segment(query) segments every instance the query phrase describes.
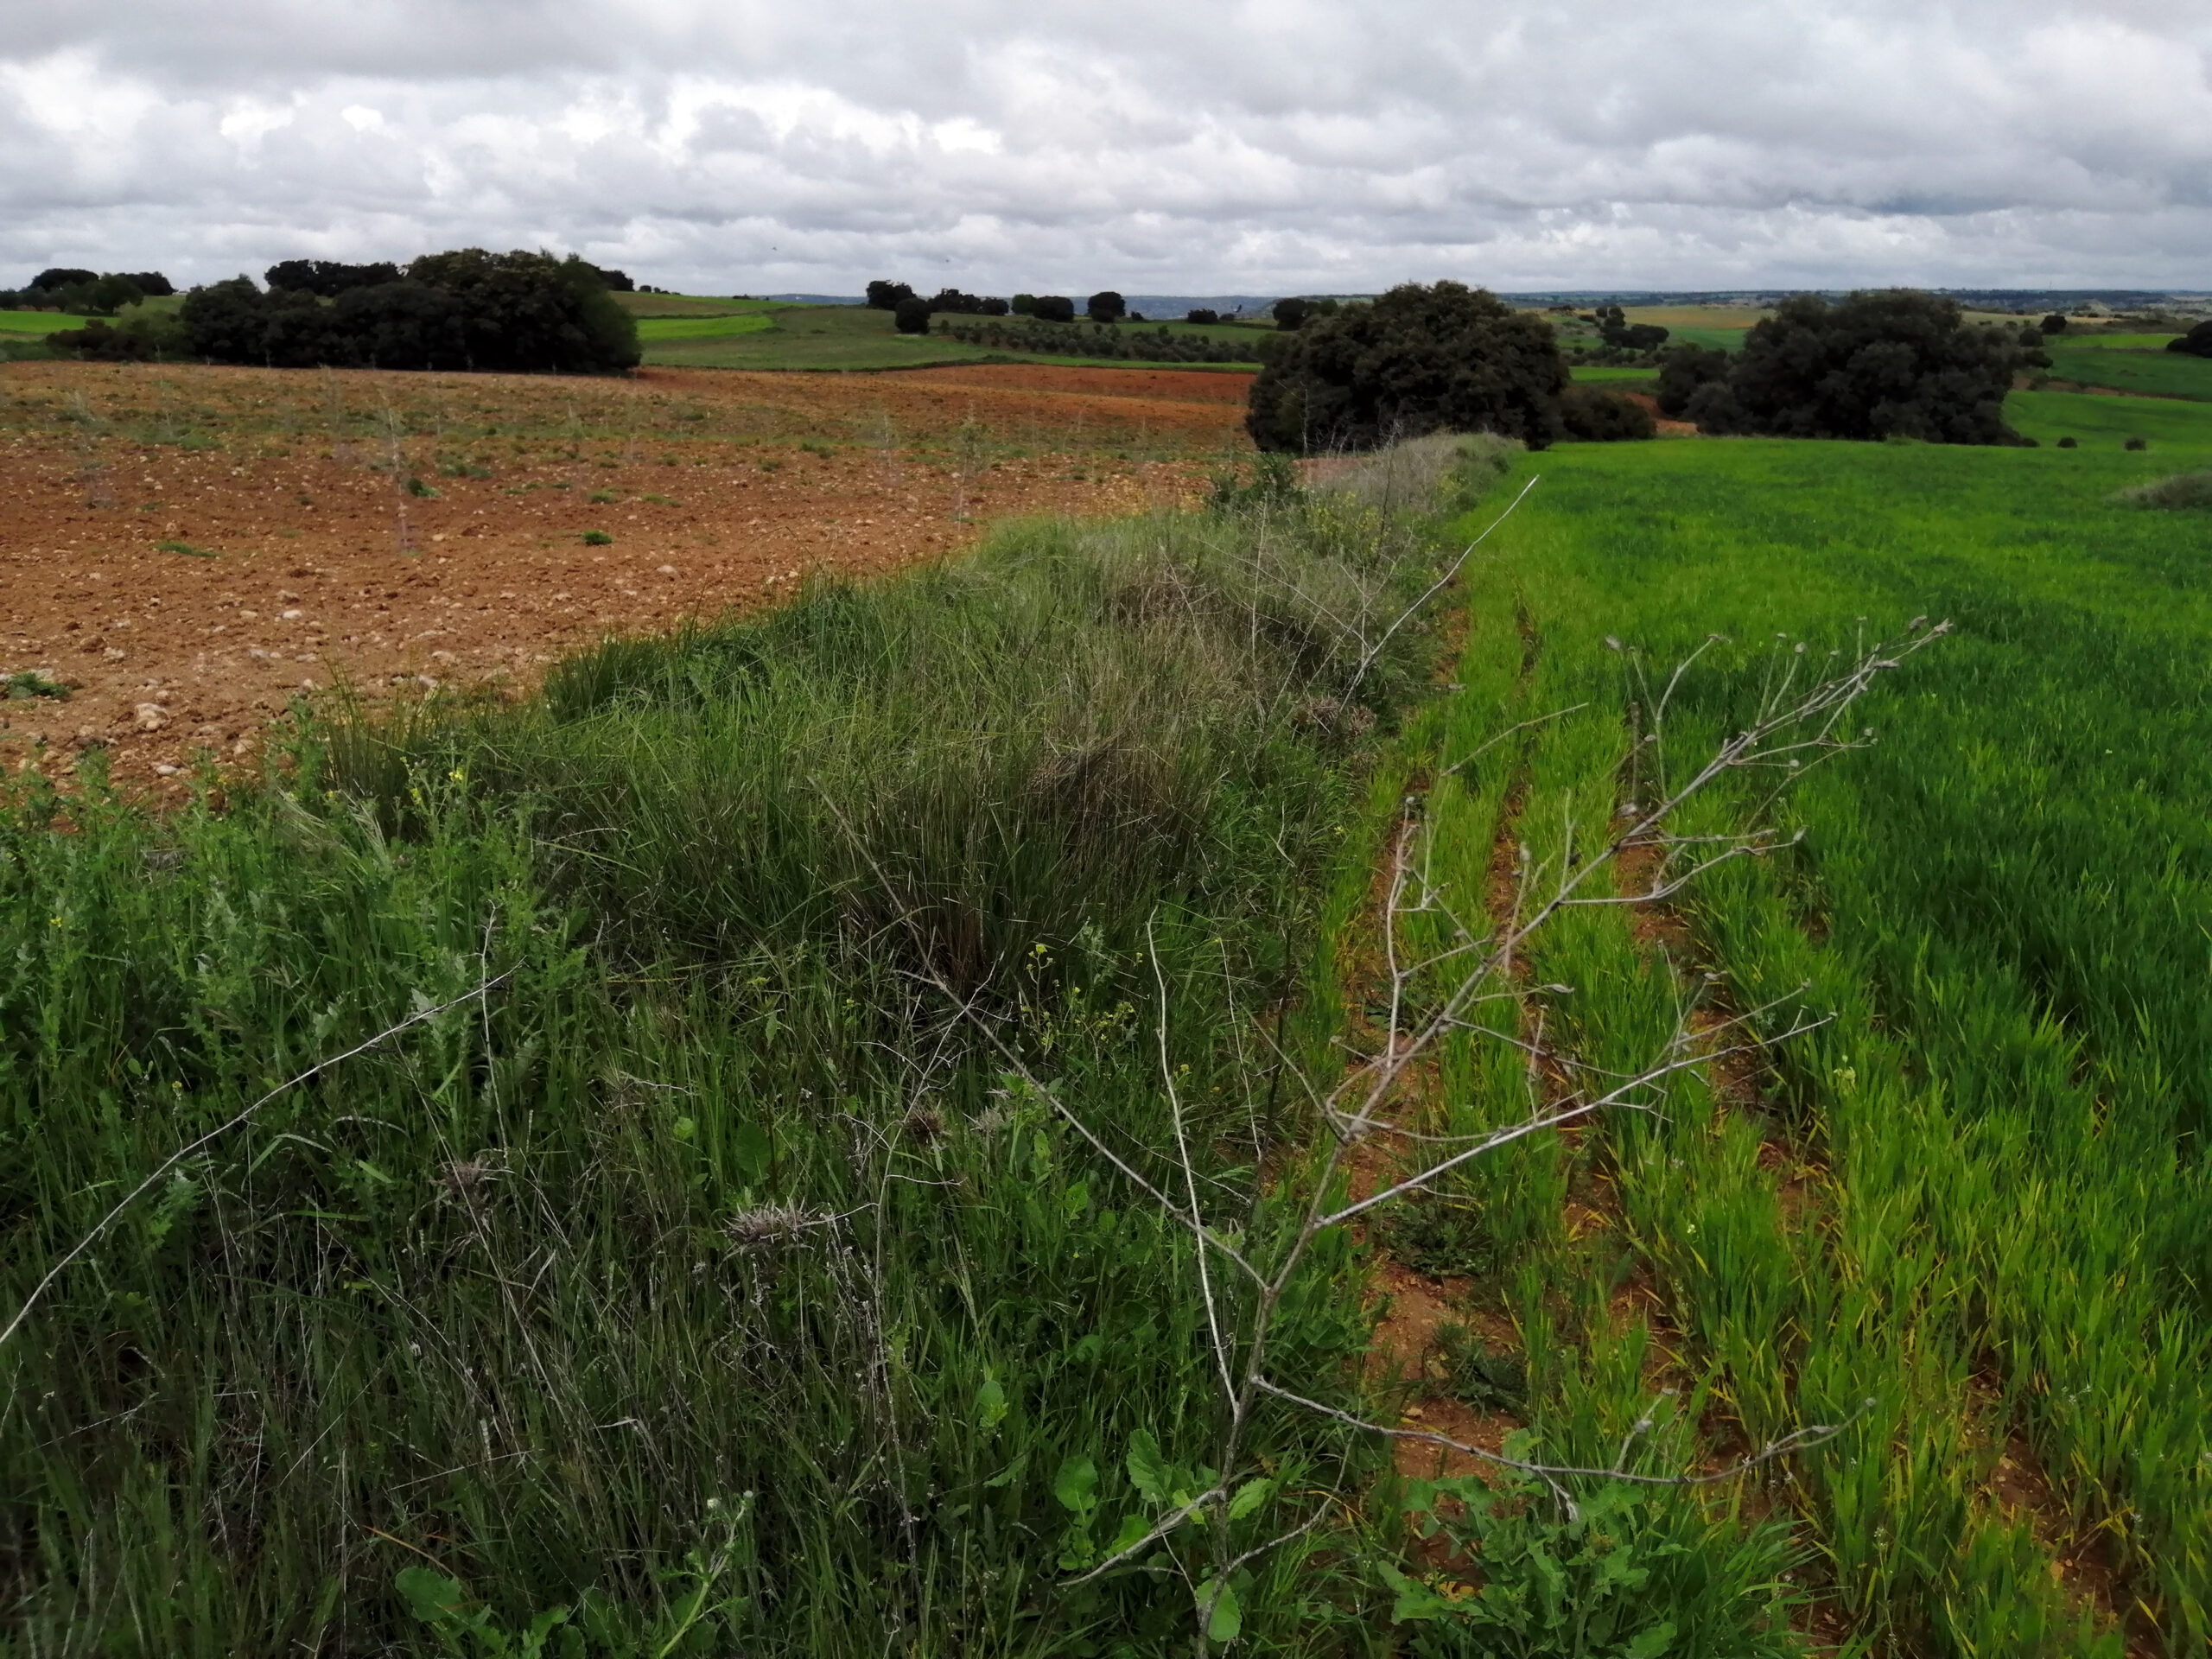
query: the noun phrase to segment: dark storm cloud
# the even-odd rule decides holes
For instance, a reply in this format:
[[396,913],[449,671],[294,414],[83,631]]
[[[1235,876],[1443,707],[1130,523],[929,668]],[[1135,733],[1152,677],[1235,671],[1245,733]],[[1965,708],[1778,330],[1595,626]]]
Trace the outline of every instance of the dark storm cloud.
[[336,7],[294,0],[155,0],[124,10],[48,4],[13,20],[0,69],[0,261],[146,267],[202,279],[291,255],[391,256],[460,243],[575,248],[660,283],[713,291],[854,289],[879,271],[973,287],[1193,291],[1357,289],[1446,274],[1502,286],[1754,286],[1891,281],[2211,286],[2212,13],[2205,5],[1628,3],[1376,7],[1295,0],[1252,7],[1173,4],[713,4],[696,0],[531,0]]

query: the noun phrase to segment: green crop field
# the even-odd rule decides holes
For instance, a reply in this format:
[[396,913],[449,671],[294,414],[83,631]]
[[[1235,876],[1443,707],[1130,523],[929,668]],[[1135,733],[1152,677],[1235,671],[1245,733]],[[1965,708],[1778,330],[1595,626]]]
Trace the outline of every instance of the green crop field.
[[2045,346],[2054,363],[2050,373],[2056,378],[2146,396],[2160,396],[2212,402],[2212,359],[2166,350],[2161,339],[2158,346],[2120,346],[2109,340],[2094,344],[2052,341]]
[[764,309],[715,315],[687,315],[677,317],[640,317],[636,324],[641,344],[682,340],[725,339],[771,331],[777,325],[774,313]]
[[2116,448],[2138,437],[2151,444],[2153,456],[2177,453],[2201,455],[2212,446],[2212,413],[2184,400],[2046,391],[2012,393],[2006,404],[2007,419],[2016,429],[2047,446],[2070,436],[2083,448]]
[[[1565,1236],[1552,1195],[1590,1181],[1618,1205],[1620,1246],[1659,1286],[1668,1345],[1756,1444],[1798,1423],[1859,1415],[1835,1442],[1805,1454],[1776,1495],[1802,1530],[1805,1582],[1878,1652],[2119,1655],[2121,1634],[2054,1564],[2094,1541],[2172,1655],[2201,1653],[2212,1632],[2212,1190],[2203,1154],[2212,1052],[2203,964],[2212,899],[2212,686],[2202,665],[2212,613],[2205,512],[2142,511],[2117,499],[2121,488],[2212,459],[2212,413],[2183,407],[2152,454],[1769,442],[1575,446],[1529,462],[1544,479],[1471,594],[1478,627],[1459,677],[1490,692],[1443,732],[1435,755],[1448,760],[1498,729],[1497,699],[1524,718],[1572,709],[1431,794],[1429,819],[1493,825],[1509,787],[1529,793],[1521,825],[1541,858],[1562,834],[1562,798],[1592,836],[1638,784],[1622,748],[1677,661],[1704,652],[1666,706],[1665,753],[1681,766],[1743,721],[1751,686],[1787,669],[1804,675],[1932,618],[1955,627],[1860,706],[1879,743],[1816,772],[1777,820],[1807,836],[1788,853],[1715,872],[1688,909],[1695,942],[1671,964],[1610,911],[1539,952],[1531,971],[1575,988],[1552,1016],[1567,1045],[1605,1065],[1633,1067],[1665,1039],[1677,1000],[1716,973],[1726,1006],[1826,1022],[1774,1050],[1747,1099],[1681,1086],[1656,1120],[1624,1121],[1566,1166],[1548,1148],[1470,1188],[1462,1259],[1548,1275],[1594,1332],[1589,1244]],[[1758,779],[1691,826],[1713,836],[1751,823],[1770,784]],[[1490,835],[1438,832],[1465,854],[1444,878],[1481,889]],[[2039,1511],[2006,1504],[2028,1463],[2052,1489]],[[2056,429],[2087,399],[2044,396],[2025,424]],[[1465,1076],[1509,1077],[1512,1065],[1471,1051]],[[1493,1114],[1521,1111],[1509,1081]]]
[[54,312],[0,310],[0,333],[21,335],[41,335],[60,330],[82,327],[85,318]]
[[645,363],[655,365],[777,370],[878,370],[986,360],[989,353],[950,341],[898,334],[890,313],[860,306],[779,306],[769,310],[731,311],[718,320],[740,327],[740,332],[666,335],[647,331],[670,325],[640,321],[640,333]]
[[1575,384],[1601,385],[1618,389],[1648,391],[1656,388],[1658,378],[1652,369],[1633,365],[1578,365],[1570,370]]

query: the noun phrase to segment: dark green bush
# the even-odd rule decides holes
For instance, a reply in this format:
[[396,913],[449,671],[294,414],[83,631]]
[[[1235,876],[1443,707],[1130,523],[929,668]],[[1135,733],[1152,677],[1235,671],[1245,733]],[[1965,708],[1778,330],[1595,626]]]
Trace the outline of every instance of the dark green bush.
[[1694,391],[1684,411],[1707,432],[1875,441],[1890,438],[1961,444],[2018,444],[2024,442],[2005,423],[2003,406],[2016,372],[2044,354],[2024,348],[2005,327],[1967,326],[1955,300],[1912,289],[1858,293],[1834,305],[1816,296],[1795,296],[1753,327],[1724,381],[1712,380]]
[[1728,353],[1719,349],[1688,344],[1673,348],[1662,360],[1656,398],[1661,412],[1671,418],[1683,418],[1694,396],[1702,385],[1726,380],[1732,362]]
[[1127,315],[1128,309],[1123,296],[1114,290],[1103,290],[1090,296],[1086,306],[1086,315],[1093,322],[1116,323]]
[[1063,296],[1040,296],[1031,299],[1031,314],[1043,322],[1072,322],[1076,314],[1073,300]]
[[2168,342],[2165,350],[2206,357],[2212,357],[2212,318],[2197,323],[2186,333]]
[[914,297],[913,290],[909,284],[879,279],[868,283],[866,291],[867,304],[873,308],[894,311],[901,302]]
[[1264,366],[1250,388],[1246,426],[1260,448],[1300,453],[1370,449],[1388,442],[1439,431],[1493,432],[1541,448],[1560,435],[1558,401],[1569,378],[1548,321],[1514,309],[1487,292],[1443,281],[1431,287],[1409,284],[1395,287],[1373,302],[1347,305],[1338,315],[1310,317]]
[[1560,399],[1560,413],[1565,437],[1583,442],[1605,442],[1648,440],[1656,436],[1656,423],[1650,412],[1626,395],[1592,386],[1571,386]]
[[81,329],[60,331],[48,337],[48,344],[56,354],[94,361],[145,361],[179,358],[186,353],[187,346],[182,329],[172,317],[140,315],[117,325],[91,318]]
[[899,301],[893,309],[894,327],[897,332],[906,334],[925,334],[929,332],[931,312],[930,302],[911,294]]

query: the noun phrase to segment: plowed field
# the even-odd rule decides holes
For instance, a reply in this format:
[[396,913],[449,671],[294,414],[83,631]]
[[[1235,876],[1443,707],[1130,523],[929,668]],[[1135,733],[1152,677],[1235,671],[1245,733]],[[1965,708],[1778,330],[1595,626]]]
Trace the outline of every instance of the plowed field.
[[773,601],[810,574],[872,575],[960,549],[995,518],[1040,512],[1117,512],[1189,495],[1225,450],[1242,448],[1243,375],[993,365],[859,377],[649,370],[619,382],[25,363],[0,373],[0,677],[35,671],[69,696],[14,695],[0,706],[0,760],[60,775],[83,747],[104,744],[118,779],[177,786],[197,753],[243,760],[292,699],[346,683],[372,696],[442,684],[523,683],[558,652],[607,632],[644,631]]

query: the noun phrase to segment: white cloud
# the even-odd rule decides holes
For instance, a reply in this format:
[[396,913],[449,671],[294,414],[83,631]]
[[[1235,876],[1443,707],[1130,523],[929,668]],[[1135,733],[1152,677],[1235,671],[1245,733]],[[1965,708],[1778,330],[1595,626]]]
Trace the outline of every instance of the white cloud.
[[876,273],[993,290],[1277,291],[1452,276],[1499,286],[1760,286],[1883,282],[2212,287],[2212,10],[2202,0],[1957,0],[1944,8],[1894,0],[1497,0],[1483,6],[1274,0],[1267,4],[946,0],[926,10],[873,0],[801,6],[745,0],[404,0],[346,9],[296,0],[142,0],[124,22],[54,6],[18,20],[0,79],[0,258],[29,270],[57,261],[213,276],[300,253],[391,257],[454,244],[570,246],[655,282],[710,291],[853,290]]

